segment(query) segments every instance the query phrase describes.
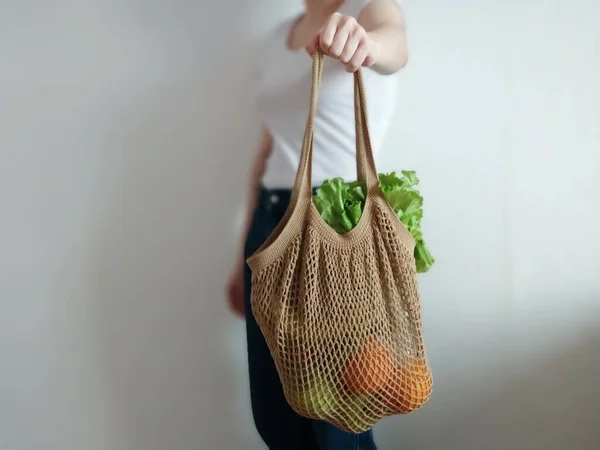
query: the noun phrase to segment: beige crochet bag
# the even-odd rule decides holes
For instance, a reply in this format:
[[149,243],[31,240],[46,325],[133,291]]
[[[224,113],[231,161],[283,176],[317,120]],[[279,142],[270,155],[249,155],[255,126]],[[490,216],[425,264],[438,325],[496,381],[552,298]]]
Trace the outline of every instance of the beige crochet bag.
[[362,216],[356,227],[344,234],[339,234],[326,224],[312,203],[311,172],[313,125],[324,56],[319,52],[313,56],[313,80],[309,113],[299,167],[289,207],[282,221],[267,241],[248,261],[252,271],[252,309],[274,359],[288,402],[297,413],[309,418],[325,420],[346,431],[358,433],[370,429],[381,417],[414,411],[427,401],[432,391],[432,379],[423,344],[420,306],[413,249],[415,241],[398,219],[380,189],[369,137],[363,80],[360,69],[355,75],[355,109],[358,179],[366,181],[367,194]]

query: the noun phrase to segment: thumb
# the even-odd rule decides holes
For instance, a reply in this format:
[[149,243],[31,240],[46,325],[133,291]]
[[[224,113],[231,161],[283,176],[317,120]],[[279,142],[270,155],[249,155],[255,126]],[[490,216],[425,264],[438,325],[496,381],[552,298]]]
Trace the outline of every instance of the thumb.
[[306,51],[311,55],[318,49],[320,40],[320,33],[316,35],[316,36],[312,38],[306,46]]

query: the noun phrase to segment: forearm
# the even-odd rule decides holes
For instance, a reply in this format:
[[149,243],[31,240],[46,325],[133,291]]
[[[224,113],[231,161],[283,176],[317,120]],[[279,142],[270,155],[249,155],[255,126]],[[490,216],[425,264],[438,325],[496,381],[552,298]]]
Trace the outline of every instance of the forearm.
[[257,151],[252,162],[248,182],[248,194],[246,206],[246,214],[243,227],[242,242],[239,250],[243,260],[243,254],[244,242],[247,236],[255,209],[257,205],[258,194],[263,176],[265,172],[269,156],[272,150],[272,139],[270,134],[267,129],[263,126]]
[[375,62],[372,67],[373,70],[383,74],[389,74],[397,72],[406,65],[408,58],[408,52],[406,39],[404,18],[401,9],[391,0],[372,0],[363,10],[358,18],[359,24],[364,27],[370,39],[374,42],[375,52],[374,58]]
[[397,72],[405,66],[408,59],[405,37],[403,31],[399,30],[397,26],[393,25],[384,25],[367,33],[375,41],[378,48],[376,62],[371,68],[376,71],[382,74],[391,74]]

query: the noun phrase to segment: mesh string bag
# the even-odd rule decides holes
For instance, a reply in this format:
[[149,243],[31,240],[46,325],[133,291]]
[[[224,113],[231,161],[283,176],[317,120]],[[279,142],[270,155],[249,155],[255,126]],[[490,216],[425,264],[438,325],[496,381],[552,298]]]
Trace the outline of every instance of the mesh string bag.
[[357,433],[368,430],[383,417],[396,414],[407,414],[419,408],[429,399],[432,389],[432,378],[423,343],[421,313],[413,251],[415,243],[412,236],[398,219],[381,191],[370,142],[363,79],[360,69],[354,76],[354,92],[357,153],[357,177],[366,183],[367,194],[362,215],[356,227],[340,235],[322,219],[312,202],[311,171],[313,144],[313,125],[323,64],[322,52],[313,54],[313,79],[309,112],[299,166],[290,204],[282,221],[262,247],[247,260],[252,272],[251,307],[272,355],[288,402],[297,413],[305,417],[326,421],[348,432]]

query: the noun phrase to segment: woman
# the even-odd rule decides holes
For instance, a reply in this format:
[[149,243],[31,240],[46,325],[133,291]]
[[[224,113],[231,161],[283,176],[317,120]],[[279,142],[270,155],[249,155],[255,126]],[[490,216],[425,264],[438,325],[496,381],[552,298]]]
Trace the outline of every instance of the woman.
[[263,337],[250,310],[250,272],[244,260],[257,250],[281,220],[287,207],[299,160],[308,111],[312,69],[309,54],[320,47],[325,54],[341,62],[326,59],[314,127],[313,181],[317,187],[327,178],[340,177],[351,180],[356,178],[353,79],[347,72],[353,72],[362,66],[370,68],[364,74],[370,121],[371,141],[375,154],[388,127],[396,101],[397,79],[391,76],[402,68],[407,60],[403,16],[395,0],[305,0],[305,13],[278,26],[267,42],[262,63],[263,71],[259,94],[259,109],[264,123],[260,143],[251,172],[245,242],[239,254],[239,260],[228,285],[228,297],[231,310],[246,317],[251,398],[254,418],[259,433],[270,450],[337,450],[376,449],[372,432],[355,435],[344,432],[327,423],[306,419],[296,414],[287,403],[272,359]]

